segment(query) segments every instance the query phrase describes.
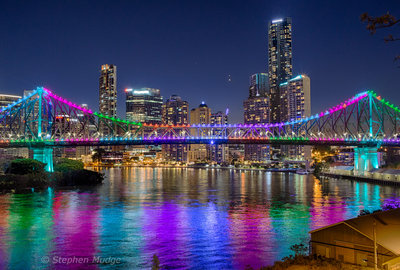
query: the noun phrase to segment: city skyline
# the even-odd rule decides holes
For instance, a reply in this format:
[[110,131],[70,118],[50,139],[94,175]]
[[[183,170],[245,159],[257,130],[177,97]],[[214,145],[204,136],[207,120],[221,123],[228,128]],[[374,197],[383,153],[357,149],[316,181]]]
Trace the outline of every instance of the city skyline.
[[[374,90],[392,99],[400,98],[395,90],[398,70],[393,62],[396,51],[392,44],[385,44],[382,40],[384,33],[379,32],[372,37],[358,17],[364,12],[378,15],[398,9],[398,4],[390,3],[383,9],[372,1],[346,4],[346,10],[342,10],[342,3],[329,3],[322,5],[316,2],[300,3],[290,2],[284,8],[275,3],[261,3],[257,1],[228,3],[223,1],[214,4],[207,1],[203,3],[184,3],[168,6],[160,4],[153,22],[145,24],[132,14],[123,16],[118,21],[110,23],[114,28],[113,36],[119,38],[113,42],[115,49],[109,50],[108,46],[102,45],[96,35],[87,35],[99,21],[94,16],[106,13],[102,2],[93,6],[93,15],[83,18],[84,11],[89,7],[82,3],[74,8],[77,22],[62,17],[65,21],[55,20],[59,9],[71,10],[73,5],[50,4],[42,11],[29,4],[21,5],[9,3],[3,11],[1,31],[7,34],[8,40],[0,45],[0,51],[3,55],[3,64],[0,68],[0,93],[21,95],[23,89],[32,89],[41,84],[78,103],[88,103],[90,108],[97,108],[98,86],[98,67],[105,63],[112,63],[118,66],[118,108],[124,108],[124,88],[150,86],[160,89],[163,96],[180,95],[191,104],[197,104],[203,100],[216,111],[230,108],[230,122],[243,122],[243,113],[241,104],[248,94],[248,78],[251,74],[264,71],[267,63],[265,53],[267,45],[266,34],[269,20],[291,17],[295,28],[293,35],[294,45],[293,74],[306,74],[313,79],[312,113],[322,110],[326,98],[333,105],[340,101],[340,97],[370,89]],[[124,8],[137,12],[150,10],[151,4],[125,4],[118,2],[109,14],[112,19]],[[66,31],[62,38],[56,34],[67,27],[85,21],[89,22],[75,32]],[[58,23],[48,27],[45,20],[39,19],[44,11]],[[23,16],[32,23],[22,31],[17,23]],[[126,36],[127,27],[122,25],[125,20],[128,26],[135,26],[132,34]],[[26,46],[26,36],[31,38],[30,44],[41,44]],[[333,76],[335,84],[325,84]],[[125,112],[119,109],[118,116],[123,116]],[[181,19],[175,18],[177,14],[184,14]],[[235,17],[224,22],[221,18]],[[325,22],[322,27],[317,20]],[[162,21],[169,22],[161,27]],[[24,62],[24,67],[17,64]],[[343,41],[347,44],[344,50]]]

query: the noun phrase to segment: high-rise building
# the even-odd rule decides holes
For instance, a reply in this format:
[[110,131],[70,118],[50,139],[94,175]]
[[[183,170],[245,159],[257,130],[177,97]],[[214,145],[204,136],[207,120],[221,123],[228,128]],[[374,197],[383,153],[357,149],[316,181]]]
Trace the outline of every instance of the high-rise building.
[[[210,148],[210,160],[219,164],[223,162],[227,162],[229,157],[229,146],[227,145],[221,145],[217,144],[219,145],[211,145]],[[224,113],[221,111],[216,112],[218,113],[212,113],[211,116],[210,121],[211,125],[227,125],[228,123],[228,117],[227,113],[229,112]],[[218,136],[222,130],[223,129],[214,128],[214,132],[215,132],[214,136]]]
[[[105,64],[101,66],[99,82],[99,110],[101,114],[112,117],[117,117],[117,67],[114,65]],[[99,130],[101,135],[106,136],[112,135],[112,131],[109,126],[100,121],[99,126]],[[109,121],[109,125],[113,127],[113,122]]]
[[[243,102],[244,108],[244,122],[247,124],[253,124],[270,123],[270,97],[268,89],[268,77],[266,73],[257,73],[251,76],[250,75],[249,85],[249,98]],[[263,161],[269,158],[269,146],[265,145],[245,145],[244,149],[245,155],[245,160],[252,161]]]
[[126,119],[130,121],[137,122],[155,124],[160,124],[162,121],[162,111],[163,99],[161,95],[159,89],[149,88],[143,88],[139,89],[125,89],[126,97]]
[[250,76],[249,99],[250,98],[262,96],[266,96],[268,93],[268,74],[266,73],[257,73]]
[[[0,156],[5,159],[13,157],[21,157],[28,158],[29,156],[29,152],[28,148],[2,148],[4,149],[0,149]],[[0,94],[0,109],[3,109],[12,104],[18,100],[21,99],[21,96],[5,94]],[[3,127],[3,124],[0,123],[0,127]],[[15,105],[18,106],[20,105]]]
[[[193,108],[190,113],[190,124],[210,124],[211,120],[211,110],[203,101],[197,108]],[[210,160],[210,149],[209,145],[201,144],[191,144],[189,152],[189,162],[206,162]],[[205,133],[203,134],[198,134],[200,136],[209,136]],[[190,135],[195,136],[196,134],[192,134]]]
[[227,125],[228,123],[228,116],[227,114],[222,112],[223,111],[219,111],[215,113],[212,113],[210,119],[210,123],[213,125]]
[[189,122],[189,108],[188,103],[187,101],[183,101],[181,97],[176,95],[172,95],[163,105],[162,110],[162,120],[163,124],[173,125],[182,124],[188,124]]
[[250,98],[244,101],[243,106],[244,104],[244,122],[247,124],[254,124],[269,123],[270,121],[270,100],[268,96],[264,96],[266,97],[262,97]]
[[[307,117],[311,115],[310,81],[310,77],[304,75],[300,75],[290,79],[286,82],[280,84],[281,102],[281,121],[292,121],[301,119]],[[311,156],[311,150],[310,146],[282,146],[281,150],[283,155],[284,155],[289,159],[303,159],[310,160]]]
[[0,94],[0,109],[2,109],[13,103],[22,98],[21,96],[13,95],[4,94]]
[[[189,106],[187,101],[183,101],[180,97],[176,95],[172,95],[162,106],[162,123],[169,125],[185,125],[189,123]],[[170,145],[162,145],[162,156],[165,161],[176,162],[182,162],[187,163],[188,146],[183,144],[172,144]]]
[[291,18],[284,18],[271,21],[269,24],[268,35],[268,65],[269,89],[271,96],[271,122],[280,122],[280,100],[279,85],[292,77],[292,22]]
[[[244,101],[244,122],[247,124],[264,124],[270,122],[270,100],[269,96],[261,96],[259,97],[250,98]],[[255,145],[245,145],[245,160],[250,161],[264,161],[270,159],[269,146],[267,145]]]

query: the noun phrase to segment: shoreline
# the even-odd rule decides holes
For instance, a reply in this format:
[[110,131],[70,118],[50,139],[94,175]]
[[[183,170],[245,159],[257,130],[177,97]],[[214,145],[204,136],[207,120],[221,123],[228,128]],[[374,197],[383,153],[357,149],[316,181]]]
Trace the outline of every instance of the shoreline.
[[220,170],[218,169],[225,170],[230,170],[251,171],[255,171],[274,172],[279,172],[296,173],[297,170],[299,170],[298,168],[294,169],[275,169],[253,168],[248,168],[226,167],[217,167],[209,166],[211,167],[199,166],[178,166],[156,165],[131,165],[111,166],[104,165],[100,166],[85,166],[85,168],[129,168],[133,167],[144,168],[169,168],[173,169],[177,168],[182,169],[207,169]]
[[321,172],[319,176],[324,179],[329,178],[341,179],[345,179],[353,181],[367,182],[368,183],[381,184],[393,186],[400,186],[400,182],[396,181],[379,179],[363,176],[347,175],[335,174],[323,172]]

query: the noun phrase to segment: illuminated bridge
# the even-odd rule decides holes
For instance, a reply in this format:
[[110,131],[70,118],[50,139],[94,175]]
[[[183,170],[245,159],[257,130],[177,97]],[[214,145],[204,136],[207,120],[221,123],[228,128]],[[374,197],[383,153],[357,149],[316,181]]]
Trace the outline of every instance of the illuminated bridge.
[[[291,145],[322,145],[353,146],[355,150],[355,166],[357,170],[367,170],[378,167],[377,149],[382,146],[400,146],[400,139],[398,134],[400,122],[400,109],[382,98],[372,91],[362,92],[336,106],[306,118],[286,122],[265,124],[191,125],[157,125],[137,123],[122,119],[110,117],[80,106],[57,95],[47,89],[39,87],[29,95],[0,110],[0,148],[28,147],[34,150],[34,158],[47,164],[47,170],[52,171],[52,153],[54,147],[99,146],[120,145],[195,144],[252,144]],[[111,131],[112,135],[104,136],[100,132],[100,126],[107,126]]]

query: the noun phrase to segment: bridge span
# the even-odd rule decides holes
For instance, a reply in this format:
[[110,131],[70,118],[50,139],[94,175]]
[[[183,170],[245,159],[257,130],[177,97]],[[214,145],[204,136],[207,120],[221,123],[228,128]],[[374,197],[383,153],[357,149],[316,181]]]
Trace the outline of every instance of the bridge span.
[[[130,145],[189,144],[259,144],[282,145],[318,145],[351,146],[355,148],[355,167],[360,173],[377,167],[377,151],[381,146],[394,147],[400,146],[399,128],[400,124],[400,109],[371,91],[362,92],[335,106],[311,116],[280,123],[211,125],[162,125],[139,123],[104,115],[78,105],[55,94],[51,91],[39,86],[33,93],[0,110],[0,148],[28,147],[34,150],[34,158],[47,164],[47,170],[52,171],[52,148],[57,147]],[[100,134],[100,125],[106,126],[111,130],[110,134]]]

